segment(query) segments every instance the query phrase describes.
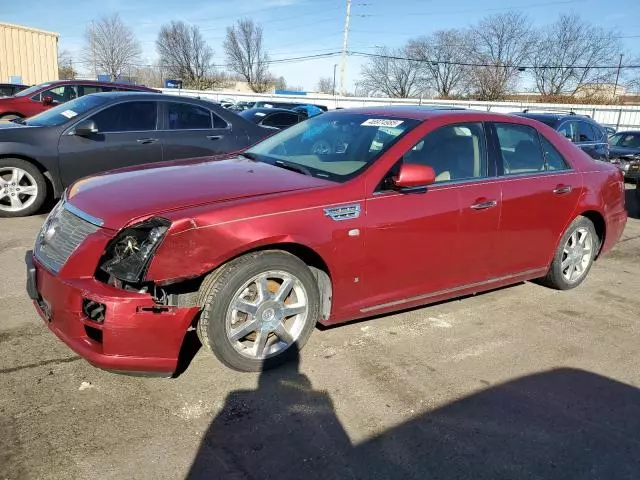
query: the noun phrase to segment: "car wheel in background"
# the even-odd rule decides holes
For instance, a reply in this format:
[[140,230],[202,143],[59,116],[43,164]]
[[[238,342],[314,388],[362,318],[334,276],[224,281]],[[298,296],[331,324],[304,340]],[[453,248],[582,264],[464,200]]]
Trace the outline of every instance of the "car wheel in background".
[[13,114],[9,114],[9,115],[0,116],[0,120],[5,121],[9,121],[17,119],[22,118],[21,116]]
[[18,217],[31,215],[37,212],[45,200],[47,193],[47,185],[44,177],[37,167],[25,160],[14,158],[2,158],[0,162],[0,217]]
[[600,241],[593,224],[588,218],[580,216],[573,221],[564,233],[547,274],[544,278],[540,279],[541,283],[555,289],[566,290],[574,288],[584,281],[600,248]]
[[263,251],[249,254],[238,258],[221,267],[204,280],[200,290],[200,297],[203,307],[197,329],[198,334],[204,346],[208,346],[220,361],[229,367],[241,371],[260,371],[275,367],[297,356],[298,352],[307,341],[319,319],[320,312],[318,288],[314,277],[307,265],[295,256],[283,251]]

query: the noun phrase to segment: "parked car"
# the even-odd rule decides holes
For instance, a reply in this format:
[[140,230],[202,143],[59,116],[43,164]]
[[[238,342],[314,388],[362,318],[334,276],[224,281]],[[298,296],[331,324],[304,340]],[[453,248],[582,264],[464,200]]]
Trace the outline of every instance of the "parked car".
[[609,137],[610,137],[616,133],[616,129],[610,126],[607,126],[603,125],[602,127],[607,135]]
[[212,102],[190,98],[148,93],[122,93],[113,92],[89,95],[71,101],[30,118],[0,123],[0,217],[12,217],[29,215],[37,212],[47,196],[60,197],[65,187],[77,179],[98,172],[131,165],[233,152],[246,147],[273,133],[246,120]]
[[292,111],[297,112],[304,114],[308,118],[322,113],[325,111],[314,105],[302,105],[295,107],[291,108]]
[[610,159],[624,172],[625,178],[640,185],[640,131],[624,131],[617,133],[609,138],[610,152]]
[[256,101],[253,106],[253,108],[277,108],[292,109],[296,107],[311,105],[325,112],[328,110],[326,106],[322,105],[310,104],[306,103],[294,102],[288,102],[274,101],[268,100],[266,101]]
[[19,92],[28,88],[27,85],[7,83],[0,83],[0,97],[9,97],[14,95]]
[[[73,184],[45,221],[32,253],[27,253],[28,293],[47,326],[69,347],[94,365],[108,369],[169,375],[175,370],[185,333],[194,325],[203,345],[229,367],[247,372],[270,368],[292,357],[305,343],[317,324],[331,325],[535,279],[559,290],[572,289],[584,281],[595,258],[609,251],[620,238],[627,218],[621,172],[613,165],[588,158],[546,125],[518,116],[418,107],[376,107],[328,112],[283,130],[241,153],[209,159],[148,165],[85,178]],[[313,130],[324,136],[343,133],[341,126],[349,126],[348,146],[339,152],[313,153]]]
[[121,91],[159,92],[159,91],[140,86],[106,82],[101,82],[74,80],[48,82],[27,88],[17,93],[13,97],[0,99],[0,120],[10,120],[18,118],[27,118],[42,112],[52,107],[85,95],[102,92]]
[[228,108],[233,111],[238,112],[246,110],[254,107],[255,103],[256,102],[252,102],[240,101],[241,102],[237,102]]
[[285,129],[308,118],[304,114],[285,109],[275,108],[254,108],[238,112],[238,115],[260,126],[280,130]]
[[601,160],[608,160],[609,156],[609,145],[607,139],[607,134],[602,126],[587,116],[579,115],[572,112],[565,113],[559,112],[533,112],[530,110],[525,110],[524,112],[515,114],[523,117],[530,118],[546,124],[555,130],[575,144],[594,159]]

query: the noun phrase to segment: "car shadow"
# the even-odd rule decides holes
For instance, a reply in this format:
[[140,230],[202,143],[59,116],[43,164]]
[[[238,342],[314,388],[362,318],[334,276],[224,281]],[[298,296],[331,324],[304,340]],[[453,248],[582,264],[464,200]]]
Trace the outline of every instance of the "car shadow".
[[[221,411],[213,420],[203,438],[186,478],[191,479],[437,479],[639,479],[640,475],[640,389],[586,371],[564,368],[530,375],[488,388],[421,415],[360,444],[353,444],[337,416],[328,392],[314,389],[308,377],[298,371],[298,366],[295,362],[277,370],[262,372],[256,390],[238,390],[229,394]],[[359,408],[366,409],[368,404],[364,401]]]

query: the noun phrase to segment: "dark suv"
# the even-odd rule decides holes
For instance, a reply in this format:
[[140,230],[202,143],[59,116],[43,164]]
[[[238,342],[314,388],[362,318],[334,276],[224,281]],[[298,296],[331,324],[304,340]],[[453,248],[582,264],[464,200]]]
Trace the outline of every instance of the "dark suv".
[[537,120],[553,128],[576,145],[593,158],[599,160],[608,160],[609,156],[609,147],[607,134],[602,126],[587,116],[579,115],[573,112],[533,112],[529,109],[522,112],[516,113],[516,115]]
[[33,116],[55,106],[85,95],[96,93],[116,91],[142,91],[159,93],[159,91],[140,86],[116,83],[74,80],[56,81],[44,83],[24,89],[10,98],[0,98],[0,120],[12,120],[18,118],[24,118]]

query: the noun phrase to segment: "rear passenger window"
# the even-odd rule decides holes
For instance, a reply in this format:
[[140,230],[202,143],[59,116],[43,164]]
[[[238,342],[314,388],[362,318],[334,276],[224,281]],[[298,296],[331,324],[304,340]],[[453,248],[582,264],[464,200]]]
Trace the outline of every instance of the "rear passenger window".
[[169,129],[174,130],[207,129],[212,129],[212,117],[210,111],[196,105],[172,103],[168,103]]
[[595,132],[592,127],[588,123],[584,122],[578,122],[579,127],[578,128],[578,142],[594,142],[596,138]]
[[563,157],[553,145],[547,139],[540,135],[541,142],[545,163],[545,169],[551,171],[560,170],[564,170],[569,169],[569,165],[568,165]]
[[545,170],[545,164],[537,131],[533,128],[525,125],[507,124],[495,124],[497,137],[500,145],[504,174],[506,175],[541,172]]
[[80,96],[82,96],[96,93],[100,93],[103,91],[101,87],[97,86],[81,85],[80,88]]

